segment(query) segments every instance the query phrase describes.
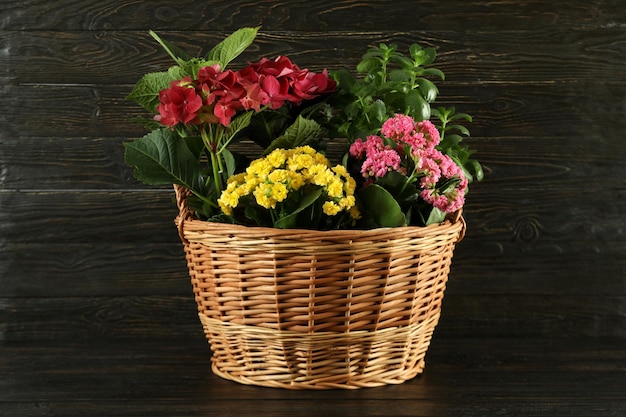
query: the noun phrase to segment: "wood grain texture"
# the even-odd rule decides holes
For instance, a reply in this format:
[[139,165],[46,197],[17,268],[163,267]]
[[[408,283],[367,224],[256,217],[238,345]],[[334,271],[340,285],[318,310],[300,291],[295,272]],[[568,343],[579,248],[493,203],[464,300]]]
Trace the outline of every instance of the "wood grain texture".
[[[368,48],[382,42],[397,44],[400,50],[406,51],[408,45],[415,42],[436,48],[438,53],[436,66],[446,72],[447,83],[465,83],[485,85],[492,83],[544,83],[549,87],[564,82],[597,82],[604,79],[617,83],[626,81],[626,74],[614,71],[623,61],[626,46],[626,33],[618,28],[578,28],[574,30],[557,27],[533,31],[499,30],[496,37],[492,30],[476,30],[461,34],[440,30],[428,30],[361,32],[337,30],[324,33],[324,42],[319,42],[319,34],[309,32],[277,31],[262,30],[251,47],[230,66],[235,68],[249,61],[255,61],[264,56],[288,55],[301,66],[316,70],[345,68],[354,69],[360,57]],[[6,52],[0,55],[0,63],[5,69],[5,76],[14,84],[81,84],[90,85],[134,83],[143,73],[167,69],[174,62],[148,34],[147,30],[137,31],[75,32],[47,31],[0,31],[0,47]],[[195,55],[203,55],[224,37],[222,33],[200,32],[158,31],[161,36]]]
[[[471,114],[475,120],[470,126],[473,136],[494,138],[505,137],[580,137],[584,131],[584,137],[575,140],[565,153],[575,151],[578,141],[595,140],[600,148],[607,146],[619,147],[620,143],[612,142],[625,123],[622,117],[621,100],[625,92],[623,84],[608,82],[575,84],[571,83],[548,87],[540,84],[497,84],[486,87],[478,85],[449,85],[442,87],[437,106],[456,105],[457,109]],[[2,93],[4,112],[2,116],[7,126],[1,137],[58,137],[60,133],[68,137],[114,137],[136,138],[146,133],[142,127],[132,122],[133,117],[146,115],[142,109],[123,99],[133,87],[106,86],[21,85],[5,87]],[[41,123],[40,118],[43,113],[47,116],[47,123]],[[597,101],[589,98],[602,95],[603,100]],[[25,107],[19,103],[29,103]]]
[[[104,297],[100,296],[25,298],[0,298],[0,306],[9,313],[4,321],[3,338],[9,341],[90,340],[97,338],[108,340],[130,339],[141,337],[154,340],[171,336],[186,337],[202,332],[195,302],[189,289],[189,294]],[[455,338],[489,337],[516,338],[567,337],[573,339],[608,337],[626,338],[626,333],[620,323],[626,313],[626,296],[590,296],[498,294],[474,295],[459,295],[448,292],[445,298],[441,321],[436,330],[437,337]]]
[[322,32],[342,27],[347,30],[388,31],[393,30],[410,31],[418,29],[433,30],[443,27],[453,30],[480,29],[540,29],[547,26],[569,27],[592,26],[614,27],[624,23],[622,3],[618,0],[603,1],[597,0],[583,2],[572,0],[555,3],[538,0],[517,2],[499,0],[490,2],[454,0],[445,3],[431,0],[416,2],[401,2],[385,0],[371,1],[341,1],[323,0],[314,2],[299,0],[262,2],[249,0],[198,2],[192,0],[136,2],[124,0],[109,0],[94,2],[87,0],[6,0],[0,10],[3,14],[0,29],[88,31],[117,29],[164,28],[173,30],[218,31],[230,31],[234,27],[263,25],[268,30],[290,30]]
[[13,343],[4,345],[0,363],[6,377],[0,380],[0,411],[3,415],[36,417],[53,415],[72,416],[98,415],[117,416],[175,416],[204,415],[237,416],[256,415],[290,417],[294,415],[340,417],[348,416],[475,417],[493,416],[620,417],[626,409],[624,370],[626,358],[622,343],[615,339],[603,339],[601,344],[582,339],[574,348],[568,339],[537,339],[467,338],[460,344],[457,339],[437,338],[427,356],[425,373],[401,385],[354,391],[290,391],[240,385],[220,379],[209,372],[210,364],[206,343],[200,338],[180,338],[175,335],[158,341],[135,339],[114,343],[52,342],[45,346],[29,343]]
[[[469,0],[402,2],[382,0],[259,1],[5,0],[0,5],[0,414],[15,417],[104,415],[111,416],[197,415],[338,416],[622,416],[626,414],[626,237],[626,145],[623,137],[626,130],[626,11],[622,0],[559,1]],[[263,25],[255,44],[234,65],[284,53],[309,69],[354,67],[367,47],[383,42],[405,47],[414,42],[437,48],[437,66],[446,73],[437,105],[453,105],[474,117],[469,142],[486,170],[485,182],[472,185],[465,212],[469,233],[456,249],[441,318],[428,354],[425,374],[403,385],[363,391],[296,392],[243,386],[222,380],[210,373],[210,353],[199,322],[179,238],[173,220],[177,213],[171,187],[148,187],[136,181],[123,161],[123,142],[143,136],[144,130],[130,120],[144,112],[125,98],[142,73],[163,70],[172,62],[147,33],[149,29],[199,55],[238,27]]]

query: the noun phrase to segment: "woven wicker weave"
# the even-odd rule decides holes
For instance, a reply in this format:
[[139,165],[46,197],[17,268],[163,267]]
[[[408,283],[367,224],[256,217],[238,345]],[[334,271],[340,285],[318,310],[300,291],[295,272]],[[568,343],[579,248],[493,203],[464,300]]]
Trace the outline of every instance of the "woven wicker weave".
[[438,321],[454,246],[463,236],[465,225],[462,216],[441,225],[364,230],[319,231],[249,227],[201,221],[194,218],[185,204],[186,189],[175,186],[180,212],[177,222],[186,253],[189,270],[201,322],[213,352],[212,367],[215,374],[241,383],[295,389],[359,388],[401,383],[423,371],[425,354]]

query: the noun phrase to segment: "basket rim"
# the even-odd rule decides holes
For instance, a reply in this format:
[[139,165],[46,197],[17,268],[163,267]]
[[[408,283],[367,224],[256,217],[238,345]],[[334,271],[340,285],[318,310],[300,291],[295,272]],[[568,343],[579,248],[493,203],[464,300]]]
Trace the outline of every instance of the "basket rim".
[[436,234],[459,233],[458,243],[464,238],[466,227],[465,220],[463,216],[462,209],[448,216],[443,223],[433,224],[426,226],[410,226],[384,227],[369,229],[344,229],[322,230],[297,228],[283,229],[261,226],[251,226],[228,223],[212,222],[195,218],[186,203],[186,196],[190,193],[184,186],[174,185],[179,213],[175,219],[181,239],[186,242],[184,230],[217,234],[226,233],[236,235],[254,234],[277,238],[322,238],[329,237],[342,239],[357,238],[366,238],[383,234],[409,235],[413,237],[424,237]]

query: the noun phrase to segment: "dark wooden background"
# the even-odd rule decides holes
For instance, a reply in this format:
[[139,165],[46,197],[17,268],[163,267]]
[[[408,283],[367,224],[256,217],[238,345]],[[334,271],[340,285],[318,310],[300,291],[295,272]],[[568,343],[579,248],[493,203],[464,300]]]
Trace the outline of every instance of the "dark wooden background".
[[[624,166],[626,152],[626,6],[622,0],[510,1],[455,0],[451,1],[256,1],[4,0],[0,6],[0,342],[5,346],[65,346],[65,342],[91,344],[176,340],[177,345],[202,341],[174,219],[176,212],[171,189],[145,186],[136,182],[123,162],[122,142],[141,136],[145,132],[130,120],[142,111],[124,99],[141,74],[170,66],[170,60],[147,33],[150,28],[198,55],[239,27],[262,25],[262,29],[246,60],[286,53],[304,68],[353,68],[366,48],[379,42],[396,43],[402,48],[413,42],[438,48],[438,66],[448,77],[440,86],[439,104],[452,105],[474,116],[469,142],[486,169],[486,180],[472,187],[465,210],[469,233],[457,249],[436,340],[472,341],[476,354],[495,340],[513,338],[520,347],[530,340],[566,339],[565,346],[611,340],[626,346],[626,170]],[[30,401],[53,401],[36,395],[28,380],[16,385],[0,373],[0,406],[16,412]],[[57,349],[65,365],[89,358]],[[0,361],[0,369],[17,378],[19,367]],[[29,357],[41,360],[42,350],[32,350]],[[612,377],[626,388],[623,372]],[[623,353],[618,371],[626,370]]]

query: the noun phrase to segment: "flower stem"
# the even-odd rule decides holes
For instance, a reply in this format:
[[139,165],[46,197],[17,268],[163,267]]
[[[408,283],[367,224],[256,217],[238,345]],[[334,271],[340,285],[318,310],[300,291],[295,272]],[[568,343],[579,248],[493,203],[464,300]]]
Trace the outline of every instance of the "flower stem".
[[220,169],[221,163],[219,155],[219,144],[215,137],[214,133],[210,128],[208,133],[206,129],[202,129],[201,134],[205,147],[209,155],[213,174],[213,178],[215,183],[215,187],[217,196],[221,195],[222,189],[222,185],[220,173]]
[[213,175],[215,183],[216,192],[218,196],[222,194],[222,184],[221,184],[219,155],[213,150],[210,150],[211,163],[212,167]]

